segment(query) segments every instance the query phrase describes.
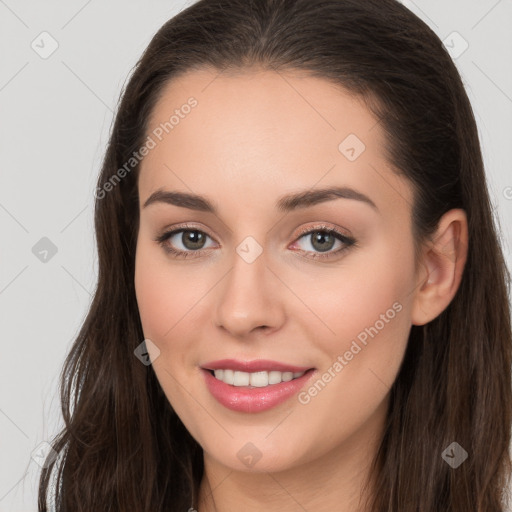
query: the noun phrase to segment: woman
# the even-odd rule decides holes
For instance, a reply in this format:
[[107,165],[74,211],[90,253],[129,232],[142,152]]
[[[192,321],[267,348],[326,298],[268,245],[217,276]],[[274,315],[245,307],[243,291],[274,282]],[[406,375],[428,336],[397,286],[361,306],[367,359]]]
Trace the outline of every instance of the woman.
[[493,221],[475,120],[458,72],[438,37],[418,18],[395,0],[201,0],[164,24],[146,49],[123,93],[97,187],[95,219],[99,258],[98,285],[90,311],[64,367],[62,400],[65,428],[52,447],[62,456],[41,475],[39,509],[45,510],[51,468],[58,467],[56,510],[186,511],[274,510],[349,511],[505,511],[511,468],[509,450],[512,419],[512,349],[507,272]]

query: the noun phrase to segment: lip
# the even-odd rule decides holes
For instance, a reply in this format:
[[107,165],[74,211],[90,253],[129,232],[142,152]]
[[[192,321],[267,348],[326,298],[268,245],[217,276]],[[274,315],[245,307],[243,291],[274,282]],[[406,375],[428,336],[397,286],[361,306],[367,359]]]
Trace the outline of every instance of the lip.
[[301,367],[278,362],[276,361],[260,359],[251,361],[241,361],[233,359],[225,359],[208,362],[201,365],[201,368],[208,370],[225,369],[230,369],[236,371],[252,372],[265,371],[297,372],[302,372],[310,369],[313,367]]
[[[265,387],[239,387],[227,384],[213,376],[208,369],[201,368],[201,372],[204,377],[206,385],[211,394],[220,404],[229,409],[234,411],[246,413],[254,413],[266,411],[286,401],[299,392],[302,387],[318,372],[313,368],[308,369],[305,374],[300,377],[287,382],[283,382]],[[231,369],[233,368],[224,366],[222,368]],[[300,369],[296,371],[305,371]]]

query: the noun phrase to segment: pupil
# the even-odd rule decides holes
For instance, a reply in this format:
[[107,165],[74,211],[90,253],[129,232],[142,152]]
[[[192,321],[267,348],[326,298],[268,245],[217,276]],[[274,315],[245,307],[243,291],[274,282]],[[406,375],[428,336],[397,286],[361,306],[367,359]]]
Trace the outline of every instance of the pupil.
[[204,238],[203,234],[196,231],[184,231],[182,236],[182,240],[185,246],[190,249],[195,249],[200,248],[204,243]]
[[[332,248],[334,241],[334,237],[330,234],[326,234],[321,232],[317,232],[313,234],[313,246],[318,250],[322,252],[328,251]],[[321,244],[326,242],[325,241],[331,242],[330,244],[328,243],[328,247],[322,246]],[[320,246],[318,248],[315,244],[319,242]]]

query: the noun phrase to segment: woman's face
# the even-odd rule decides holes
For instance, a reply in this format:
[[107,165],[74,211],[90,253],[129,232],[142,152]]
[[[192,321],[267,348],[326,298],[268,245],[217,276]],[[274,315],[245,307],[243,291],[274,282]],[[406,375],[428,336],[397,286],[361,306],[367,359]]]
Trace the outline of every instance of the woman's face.
[[[136,255],[135,286],[144,334],[159,350],[153,350],[153,369],[170,403],[210,460],[234,470],[281,471],[321,458],[339,460],[369,446],[381,433],[391,388],[403,358],[412,321],[413,303],[418,280],[415,270],[411,217],[412,188],[394,173],[384,158],[383,134],[376,120],[358,99],[318,78],[262,71],[231,75],[205,70],[189,72],[168,85],[155,108],[149,123],[146,155],[141,165],[139,180],[140,220]],[[218,362],[229,385],[215,378],[209,370]],[[315,191],[338,187],[339,193],[323,194]],[[246,367],[243,363],[266,360],[261,366]],[[221,360],[235,360],[234,366]]]

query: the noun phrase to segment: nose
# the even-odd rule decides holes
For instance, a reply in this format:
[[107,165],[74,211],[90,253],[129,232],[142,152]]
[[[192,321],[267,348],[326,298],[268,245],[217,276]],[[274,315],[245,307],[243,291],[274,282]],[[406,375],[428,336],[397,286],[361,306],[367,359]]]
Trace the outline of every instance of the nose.
[[265,250],[254,261],[250,262],[236,253],[233,258],[233,266],[218,287],[219,292],[214,321],[216,326],[229,332],[234,338],[247,338],[255,331],[263,331],[268,334],[280,328],[284,322],[285,316],[283,297],[286,289],[269,266]]

